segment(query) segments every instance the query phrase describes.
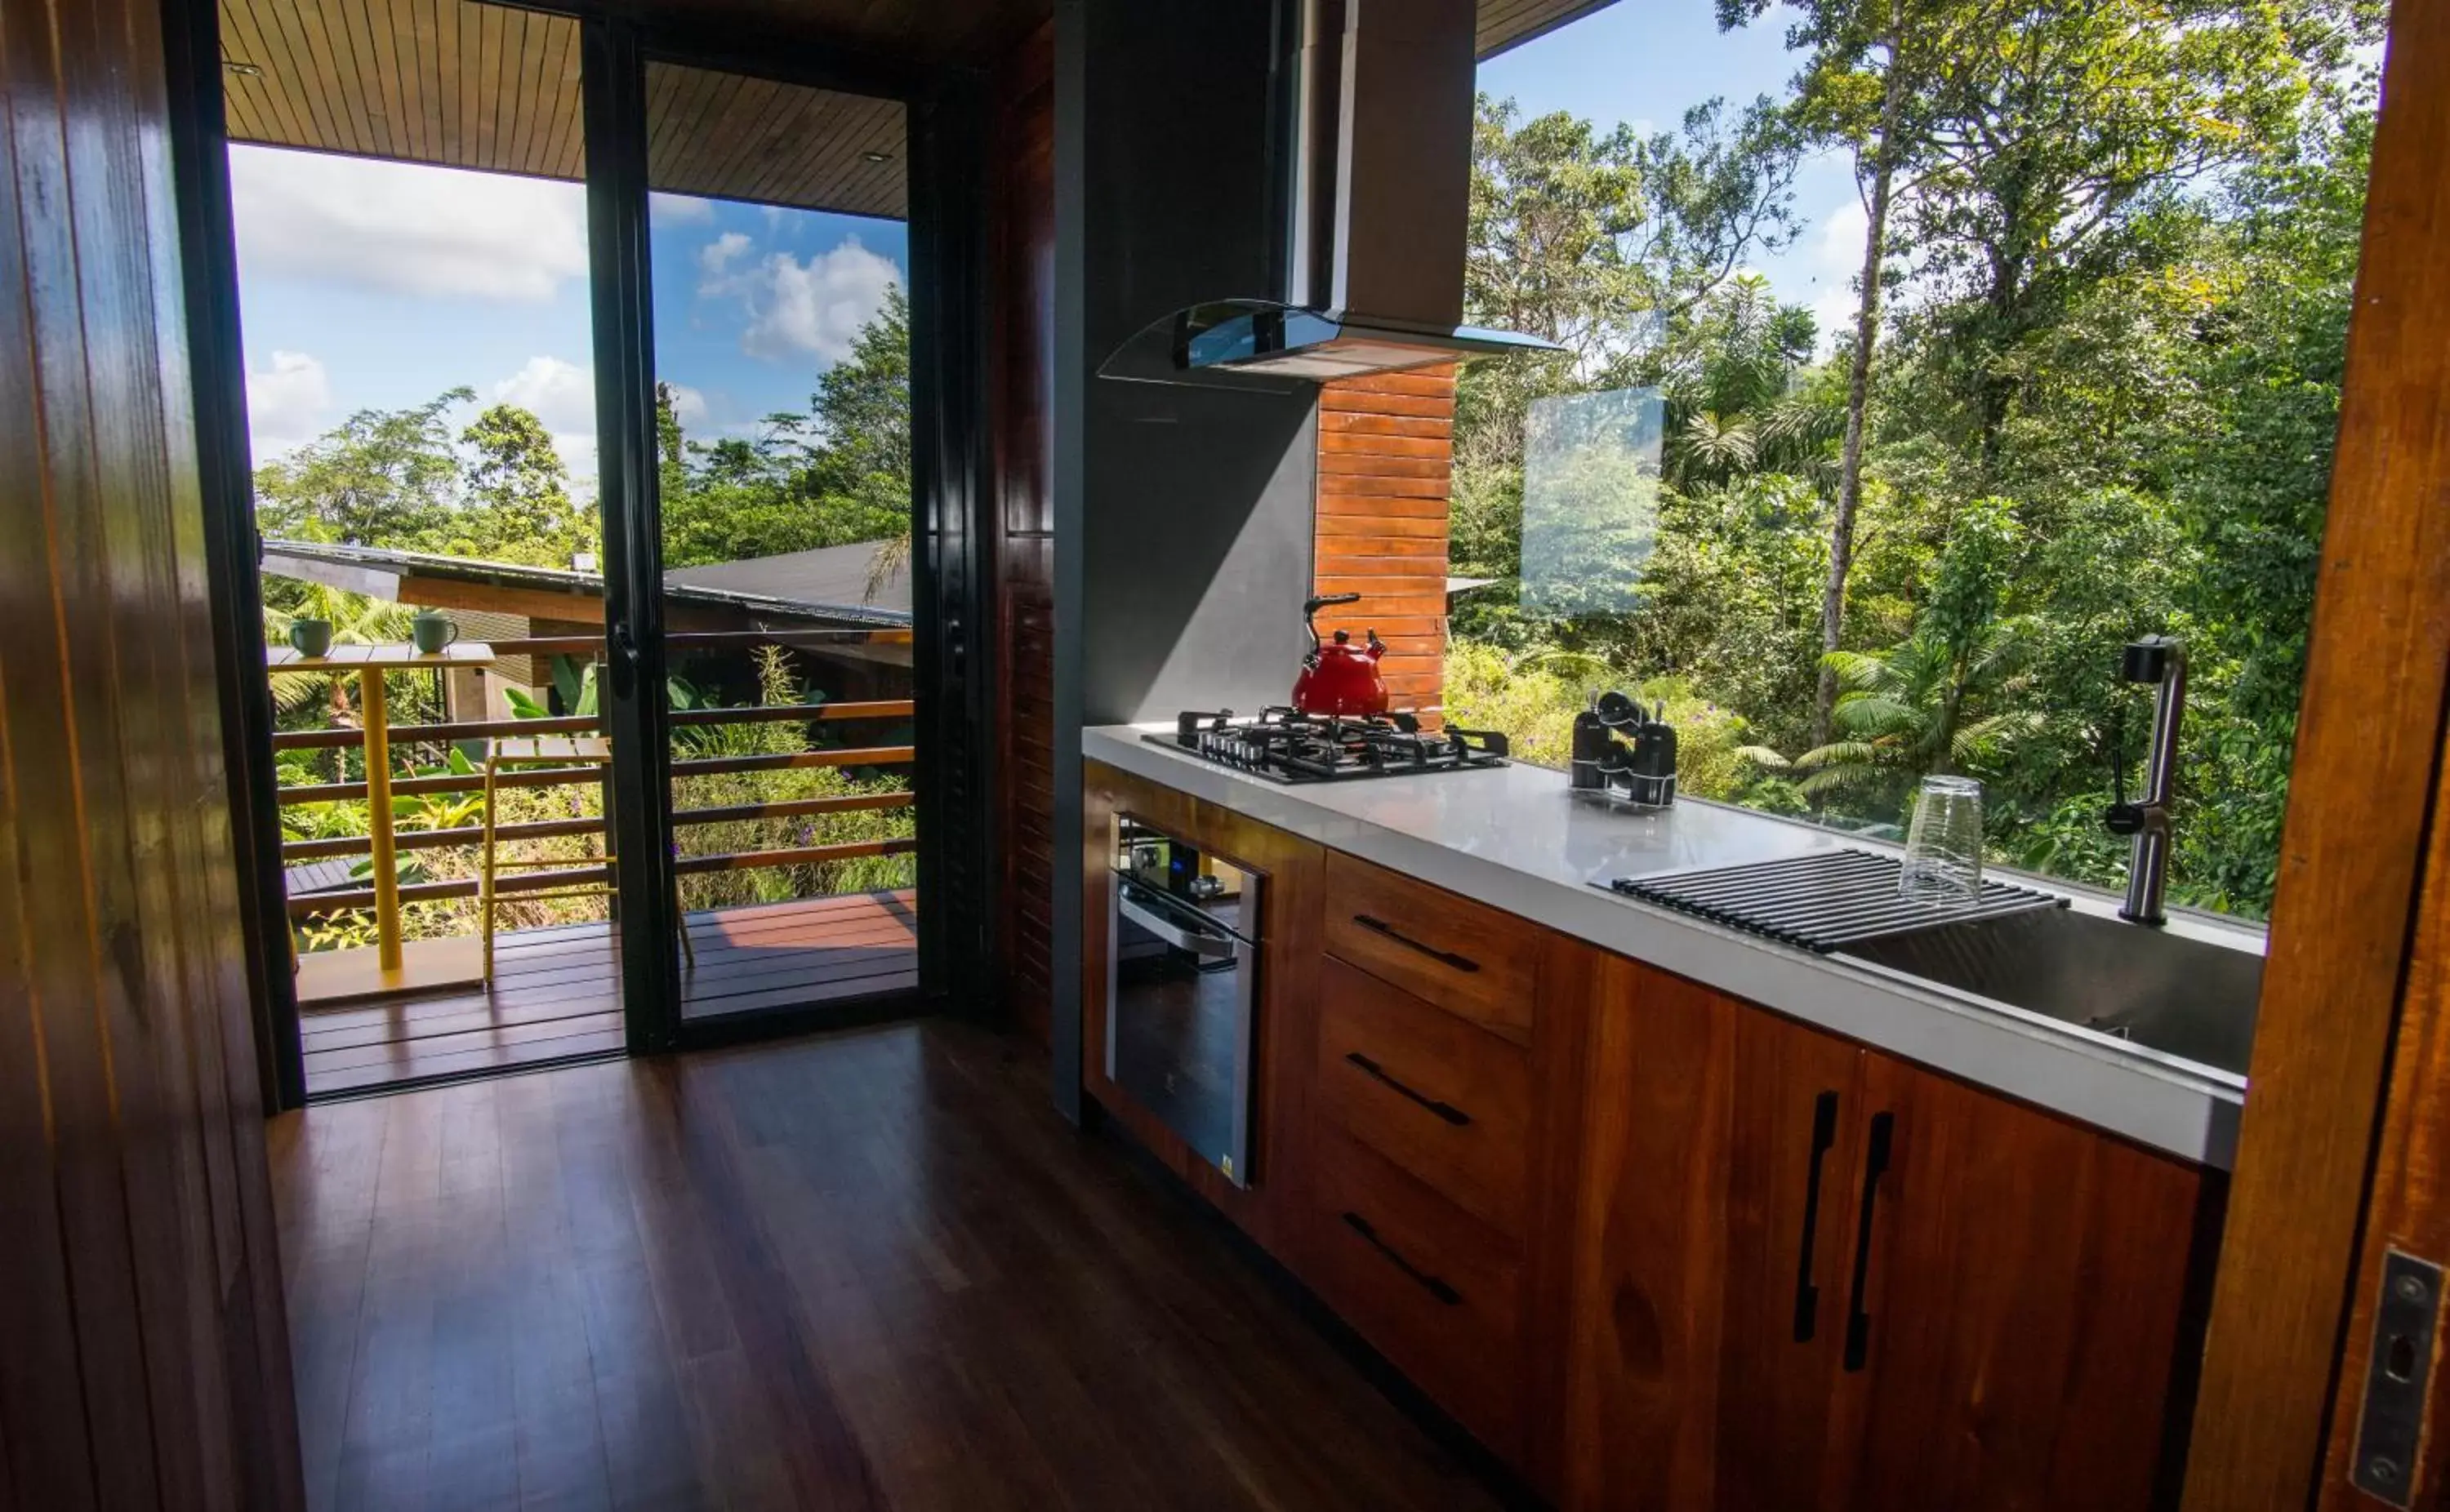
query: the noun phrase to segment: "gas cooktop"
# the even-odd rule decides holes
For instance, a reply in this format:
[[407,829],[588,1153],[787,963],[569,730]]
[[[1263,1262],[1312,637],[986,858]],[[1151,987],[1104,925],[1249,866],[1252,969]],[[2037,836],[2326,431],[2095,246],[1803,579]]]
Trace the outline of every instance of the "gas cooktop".
[[1423,730],[1410,714],[1357,717],[1310,715],[1289,708],[1268,708],[1255,718],[1236,718],[1231,710],[1182,712],[1174,732],[1144,735],[1150,743],[1184,750],[1217,764],[1286,784],[1353,780],[1505,766],[1509,745],[1503,733],[1459,729]]

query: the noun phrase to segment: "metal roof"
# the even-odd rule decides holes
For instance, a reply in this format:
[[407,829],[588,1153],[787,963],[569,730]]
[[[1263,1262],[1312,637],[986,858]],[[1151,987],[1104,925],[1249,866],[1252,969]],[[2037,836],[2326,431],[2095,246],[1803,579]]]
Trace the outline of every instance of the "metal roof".
[[[666,599],[671,603],[731,610],[746,614],[863,627],[905,628],[911,623],[906,568],[893,582],[887,584],[875,603],[862,601],[867,564],[885,543],[870,542],[754,560],[675,570],[666,574]],[[393,549],[330,543],[265,540],[262,563],[265,572],[398,600],[402,582],[413,577],[602,600],[603,575]],[[574,603],[571,619],[597,618],[600,611]],[[815,596],[846,586],[840,599]],[[845,576],[853,553],[857,559],[856,576]]]

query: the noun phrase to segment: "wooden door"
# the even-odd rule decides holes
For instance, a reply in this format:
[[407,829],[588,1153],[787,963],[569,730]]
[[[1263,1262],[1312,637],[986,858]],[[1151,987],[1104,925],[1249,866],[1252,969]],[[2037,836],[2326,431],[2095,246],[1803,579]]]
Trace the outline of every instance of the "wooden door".
[[1599,966],[1596,1020],[1590,1034],[1581,1163],[1569,1254],[1570,1304],[1566,1328],[1562,1502],[1574,1508],[1679,1508],[1710,1505],[1715,1459],[1713,1405],[1722,1354],[1721,1301],[1729,1277],[1725,1242],[1739,1021],[1749,1011],[1730,998],[1611,956]]
[[1866,1054],[1859,1046],[1757,1009],[1736,1005],[1734,1115],[1730,1126],[1725,1232],[1726,1290],[1717,1405],[1716,1504],[1726,1509],[1780,1509],[1819,1505],[1834,1392],[1846,1328],[1861,1139],[1867,1124],[1863,1081]]
[[1825,1322],[1838,1356],[1820,1507],[2083,1508],[2102,1512],[2154,1504],[2205,1177],[2194,1168],[1866,1050],[1858,1132],[1840,1198],[1850,1253],[1842,1290],[1824,1294]]

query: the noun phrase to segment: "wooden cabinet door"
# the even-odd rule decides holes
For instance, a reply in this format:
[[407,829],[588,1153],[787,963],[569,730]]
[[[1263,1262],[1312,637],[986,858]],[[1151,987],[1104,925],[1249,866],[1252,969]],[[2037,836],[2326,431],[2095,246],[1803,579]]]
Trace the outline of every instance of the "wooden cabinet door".
[[1723,1242],[1726,1277],[1716,1416],[1715,1506],[1770,1511],[1820,1506],[1838,1374],[1847,1317],[1856,1177],[1866,1123],[1863,1050],[1856,1044],[1748,1006],[1738,1005]]
[[1823,1291],[1823,1321],[1838,1344],[1827,1473],[1820,1507],[2083,1508],[2107,1512],[2153,1504],[2204,1177],[2192,1168],[1874,1052],[1865,1052],[1860,1137],[1841,1198],[1851,1248],[1843,1292]]
[[1600,968],[1585,1089],[1582,1153],[1569,1251],[1561,1502],[1571,1509],[1679,1509],[1712,1505],[1716,1390],[1722,1361],[1721,1308],[1728,1274],[1725,1243],[1734,1068],[1740,1004],[1705,989],[1615,957]]

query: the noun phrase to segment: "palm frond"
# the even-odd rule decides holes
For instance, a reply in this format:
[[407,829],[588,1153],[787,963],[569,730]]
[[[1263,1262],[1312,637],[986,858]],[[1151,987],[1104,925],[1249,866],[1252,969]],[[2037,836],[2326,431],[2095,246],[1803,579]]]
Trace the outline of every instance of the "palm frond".
[[1793,760],[1792,766],[1799,770],[1822,770],[1841,766],[1868,766],[1886,764],[1888,757],[1884,748],[1867,741],[1837,741],[1803,752]]

